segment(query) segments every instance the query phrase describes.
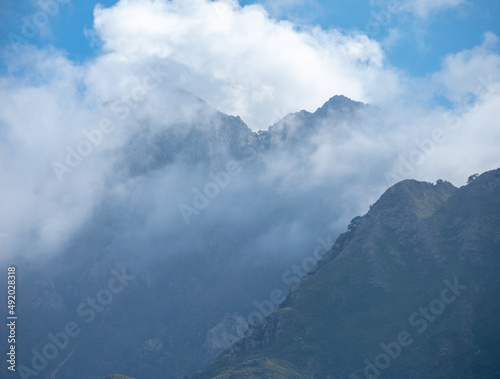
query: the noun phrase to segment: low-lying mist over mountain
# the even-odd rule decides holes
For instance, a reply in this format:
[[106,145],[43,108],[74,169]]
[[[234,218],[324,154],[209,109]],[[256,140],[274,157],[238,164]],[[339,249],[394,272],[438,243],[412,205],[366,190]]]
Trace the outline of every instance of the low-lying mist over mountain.
[[[33,256],[19,262],[19,277],[24,295],[18,303],[19,311],[30,315],[30,322],[19,337],[19,364],[27,377],[37,374],[61,377],[103,377],[112,372],[120,371],[141,378],[181,378],[210,363],[222,351],[246,335],[250,326],[281,306],[291,285],[300,280],[332,246],[334,239],[358,210],[363,210],[387,180],[381,168],[366,167],[363,172],[339,171],[339,165],[348,166],[350,160],[367,159],[359,149],[350,153],[343,148],[358,133],[370,134],[370,127],[383,120],[379,109],[339,96],[333,97],[314,113],[303,111],[288,115],[266,131],[252,132],[239,117],[226,116],[186,91],[174,88],[162,102],[165,116],[160,123],[139,113],[133,121],[142,126],[133,132],[115,131],[122,143],[111,151],[109,147],[101,153],[110,158],[102,172],[106,180],[88,215],[57,252],[41,260]],[[418,211],[428,218],[454,188],[451,184],[440,184],[444,195],[425,195]],[[61,177],[63,184],[73,185],[95,158],[91,155]],[[335,155],[318,168],[323,148],[345,151],[345,155]],[[372,275],[367,284],[384,288],[389,286],[380,275]],[[35,242],[26,235],[17,249],[28,249]],[[103,130],[93,133],[95,141],[108,137]],[[120,104],[108,103],[104,105],[118,114]],[[363,266],[363,261],[349,260],[351,265]],[[385,222],[399,224],[396,218]],[[72,152],[79,153],[78,143]]]
[[[275,309],[286,296],[289,286],[297,281],[331,246],[343,223],[364,204],[355,204],[356,193],[346,193],[362,185],[340,175],[336,181],[318,178],[308,160],[318,149],[319,140],[343,141],[360,126],[359,122],[377,114],[377,110],[340,96],[334,97],[314,113],[302,112],[289,115],[266,131],[252,132],[241,119],[220,113],[186,91],[174,88],[164,100],[165,120],[160,125],[144,116],[133,120],[142,126],[136,132],[119,136],[124,142],[114,150],[102,152],[108,158],[105,185],[86,219],[58,252],[41,260],[31,256],[20,262],[19,276],[25,294],[17,306],[31,315],[31,322],[20,337],[20,364],[36,372],[67,376],[79,374],[91,377],[104,376],[118,366],[122,372],[143,377],[183,377],[204,366],[244,334],[249,325]],[[46,358],[42,351],[68,323],[75,322],[81,330],[54,358]],[[61,175],[62,185],[72,185],[96,158],[90,155],[71,171]],[[97,141],[102,137],[103,143],[95,146],[95,155],[110,135],[101,130],[88,133]],[[35,242],[26,236],[17,247],[25,250]],[[104,106],[118,111],[120,104],[108,103]],[[376,188],[368,188],[367,193],[376,193]],[[79,153],[78,145],[69,152]],[[90,364],[99,359],[99,366]]]
[[0,314],[5,322],[0,331],[0,378],[89,379],[118,378],[155,379],[277,377],[351,378],[388,377],[493,377],[497,376],[495,311],[498,191],[500,95],[500,5],[490,1],[411,0],[350,2],[258,0],[134,0],[5,2],[0,7],[0,269]]

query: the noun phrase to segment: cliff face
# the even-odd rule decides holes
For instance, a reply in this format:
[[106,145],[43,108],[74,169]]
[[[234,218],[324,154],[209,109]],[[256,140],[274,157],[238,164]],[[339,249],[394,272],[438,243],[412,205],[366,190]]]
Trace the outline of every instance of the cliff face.
[[364,217],[353,219],[348,231],[340,236],[333,247],[311,271],[294,287],[280,309],[249,330],[244,339],[225,351],[212,366],[195,374],[193,378],[251,377],[324,378],[374,378],[378,377],[419,378],[500,378],[500,304],[498,300],[500,289],[500,168],[483,174],[465,186],[457,189],[449,183],[440,181],[436,185],[408,180],[397,184],[386,192]]

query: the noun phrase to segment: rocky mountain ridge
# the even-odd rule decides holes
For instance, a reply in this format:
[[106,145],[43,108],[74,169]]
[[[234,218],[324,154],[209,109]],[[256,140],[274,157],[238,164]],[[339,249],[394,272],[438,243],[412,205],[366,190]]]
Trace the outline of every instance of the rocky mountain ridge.
[[[105,179],[106,185],[88,208],[88,216],[58,253],[36,262],[18,260],[19,278],[25,289],[18,306],[20,311],[31,316],[19,341],[19,364],[43,376],[70,377],[103,377],[113,372],[122,372],[140,378],[182,378],[207,365],[225,348],[242,336],[252,321],[248,316],[255,311],[255,303],[267,297],[275,289],[287,293],[290,284],[282,280],[282,274],[295,260],[300,260],[319,234],[328,241],[333,228],[329,225],[343,205],[334,202],[336,182],[284,194],[290,170],[279,166],[295,153],[290,141],[302,139],[303,155],[316,148],[310,141],[323,126],[331,133],[340,130],[349,118],[356,119],[359,106],[344,97],[335,98],[315,113],[298,112],[308,116],[298,123],[283,126],[280,130],[255,133],[249,129],[239,117],[224,115],[187,91],[175,90],[158,102],[150,104],[146,101],[133,110],[102,151],[109,159],[111,170]],[[76,323],[82,331],[54,356],[43,357],[42,365],[37,359],[51,342],[48,336],[63,332],[68,321]],[[125,282],[118,293],[105,296],[117,275]],[[187,218],[180,210],[181,204],[191,212]],[[70,180],[80,180],[82,172],[75,172]],[[91,167],[93,156],[89,158],[87,167]]]
[[500,330],[498,321],[500,282],[496,273],[500,265],[500,168],[483,174],[464,187],[456,188],[448,182],[439,181],[436,185],[408,180],[397,184],[387,191],[365,216],[353,220],[348,231],[339,237],[332,248],[290,293],[278,311],[267,317],[261,324],[251,327],[242,340],[223,353],[214,364],[194,375],[192,379],[213,378],[347,378],[352,379],[382,377],[429,378],[500,378]]

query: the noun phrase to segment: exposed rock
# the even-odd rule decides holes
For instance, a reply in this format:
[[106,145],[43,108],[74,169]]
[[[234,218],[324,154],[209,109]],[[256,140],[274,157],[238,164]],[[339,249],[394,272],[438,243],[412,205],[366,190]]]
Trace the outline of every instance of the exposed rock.
[[226,313],[222,321],[207,332],[207,337],[204,346],[212,355],[216,354],[232,345],[237,341],[244,337],[245,333],[248,329],[248,324],[246,320],[237,313]]

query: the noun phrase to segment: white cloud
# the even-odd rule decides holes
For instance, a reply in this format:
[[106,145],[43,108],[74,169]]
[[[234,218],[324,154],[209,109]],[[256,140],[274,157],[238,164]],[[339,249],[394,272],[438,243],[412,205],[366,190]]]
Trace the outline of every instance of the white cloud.
[[483,34],[483,43],[476,47],[446,56],[442,65],[443,69],[433,76],[434,81],[440,84],[443,88],[443,94],[455,103],[459,103],[465,100],[470,96],[477,97],[475,93],[482,95],[496,91],[495,85],[500,79],[500,55],[495,52],[499,45],[499,40],[497,36],[490,32]]
[[[335,93],[379,104],[391,117],[384,123],[373,120],[342,135],[342,143],[335,136],[317,138],[318,152],[303,160],[276,160],[267,174],[307,187],[336,183],[349,179],[349,185],[339,190],[339,198],[345,199],[346,207],[358,208],[359,199],[375,199],[385,185],[384,172],[398,165],[398,156],[409,157],[418,142],[428,138],[436,128],[447,127],[447,141],[440,144],[409,176],[422,180],[449,179],[460,185],[470,173],[484,171],[498,166],[499,108],[500,57],[497,51],[498,37],[491,33],[485,34],[483,42],[476,47],[444,57],[441,71],[422,79],[407,77],[386,64],[380,45],[362,34],[299,28],[291,22],[279,22],[270,17],[261,6],[241,7],[235,2],[220,3],[197,0],[193,2],[139,1],[127,0],[107,9],[96,8],[95,31],[105,44],[103,54],[81,65],[70,61],[62,53],[52,49],[25,48],[18,54],[6,57],[9,75],[0,79],[0,190],[0,232],[10,234],[1,247],[10,252],[9,244],[18,244],[17,251],[24,250],[22,236],[30,235],[36,254],[55,252],[91,217],[95,205],[109,185],[114,157],[131,135],[141,130],[141,125],[131,116],[62,183],[58,182],[50,164],[55,160],[64,161],[67,145],[74,146],[82,137],[82,128],[95,129],[104,113],[102,102],[130,96],[130,90],[148,74],[148,67],[159,67],[165,75],[165,85],[177,85],[192,91],[220,110],[239,115],[253,127],[267,128],[279,114],[305,108],[313,111]],[[163,87],[159,86],[136,111],[159,127],[171,121]],[[145,205],[157,210],[157,218],[178,216],[174,198],[168,198],[174,210],[171,214],[156,206],[160,194],[139,199],[138,209]],[[449,118],[449,110],[430,107],[427,102],[436,94],[444,95],[457,105],[456,116]],[[160,193],[166,178],[150,177],[150,186]],[[472,109],[463,102],[480,87]],[[178,182],[174,191],[181,192],[184,182]],[[462,128],[451,128],[458,117]]]
[[[463,184],[468,173],[480,172],[499,167],[500,161],[497,145],[500,141],[500,129],[497,124],[500,117],[500,109],[494,105],[500,103],[500,56],[498,52],[498,37],[489,32],[484,34],[482,43],[470,49],[447,55],[443,60],[442,69],[422,81],[412,80],[406,90],[414,90],[415,98],[429,99],[437,95],[445,96],[453,105],[451,109],[423,107],[419,113],[413,112],[407,122],[410,126],[403,132],[404,120],[396,121],[397,127],[391,139],[399,145],[398,154],[408,161],[413,157],[421,156],[417,164],[412,166],[408,177],[430,181],[440,178],[449,180],[458,185]],[[436,132],[443,135],[442,141],[433,143],[434,147],[430,153],[419,154],[423,141],[429,141]],[[402,167],[399,158],[393,163],[393,170]]]
[[96,8],[95,13],[95,29],[104,43],[104,48],[113,59],[124,62],[158,59],[169,60],[172,68],[182,73],[175,79],[175,84],[192,91],[223,112],[241,116],[252,128],[266,129],[273,120],[277,109],[313,110],[334,94],[341,94],[365,101],[372,101],[384,86],[379,83],[396,83],[398,77],[384,67],[385,58],[380,46],[377,42],[355,32],[345,34],[335,30],[325,31],[318,27],[300,28],[288,21],[275,21],[260,4],[242,7],[235,1],[213,2],[207,0],[183,1],[148,1],[126,0],[110,8]]

